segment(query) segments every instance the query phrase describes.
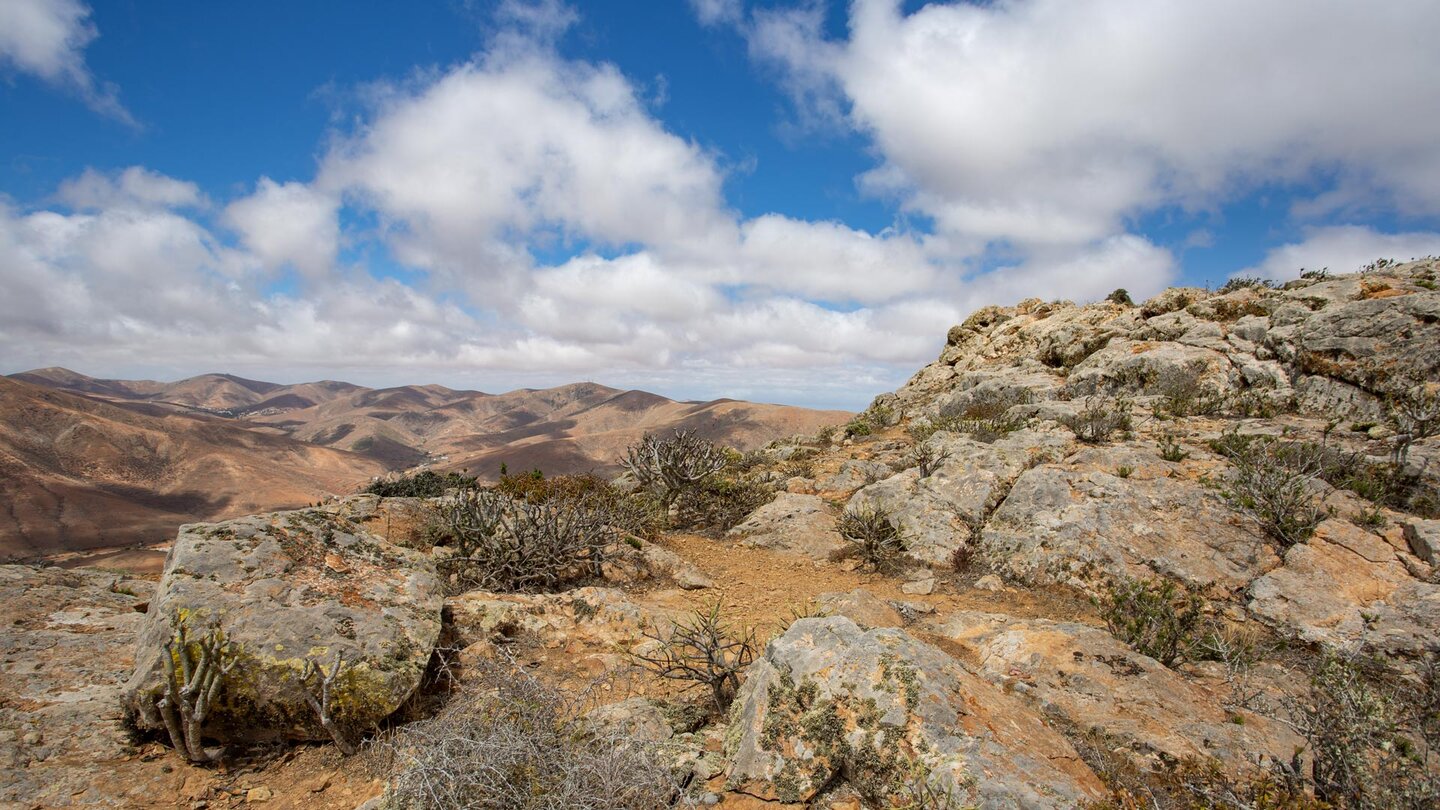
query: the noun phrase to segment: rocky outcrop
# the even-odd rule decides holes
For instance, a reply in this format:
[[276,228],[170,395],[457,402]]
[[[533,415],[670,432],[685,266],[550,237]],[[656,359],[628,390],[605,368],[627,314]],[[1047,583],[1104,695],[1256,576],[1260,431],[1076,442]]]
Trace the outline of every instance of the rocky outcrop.
[[593,678],[631,664],[630,654],[649,642],[644,632],[666,626],[674,617],[670,612],[643,607],[615,588],[586,587],[555,594],[497,594],[478,590],[450,598],[445,604],[450,644],[461,650],[460,661],[494,656],[497,644],[534,650],[534,662],[548,661],[565,676]]
[[1155,768],[1165,761],[1220,759],[1229,769],[1242,770],[1252,764],[1257,753],[1283,762],[1304,743],[1287,727],[1239,707],[1226,709],[1227,693],[1195,684],[1155,660],[1134,651],[1103,630],[1076,623],[1045,620],[1023,620],[996,614],[961,612],[928,622],[926,628],[959,644],[980,675],[1030,705],[1082,732],[1098,731],[1111,740],[1124,744],[1142,767]]
[[819,560],[826,560],[844,547],[845,543],[836,529],[836,513],[824,500],[815,495],[781,492],[775,499],[759,508],[743,521],[728,532],[728,536],[740,538],[743,544],[795,552]]
[[1064,458],[1075,444],[1068,431],[1016,431],[990,444],[958,435],[938,434],[929,441],[948,455],[929,476],[921,478],[919,468],[908,469],[858,491],[850,503],[850,508],[872,507],[887,510],[893,522],[905,532],[907,549],[916,559],[944,566],[955,549],[970,543],[970,525],[980,525],[1008,493],[1011,486],[1024,471],[1037,463]]
[[1254,581],[1249,588],[1249,611],[1260,619],[1305,641],[1344,648],[1362,642],[1391,655],[1416,657],[1434,642],[1440,625],[1440,585],[1417,579],[1404,564],[1403,557],[1411,552],[1397,536],[1393,543],[1344,521],[1329,520],[1321,524],[1312,538],[1287,550],[1281,566]]
[[205,729],[206,736],[223,741],[301,740],[330,738],[307,699],[318,684],[304,680],[307,663],[313,662],[328,676],[339,661],[332,697],[334,720],[345,727],[366,728],[392,714],[419,684],[441,628],[442,589],[428,556],[380,540],[333,510],[313,509],[265,514],[213,524],[190,524],[180,530],[140,632],[134,672],[126,688],[126,704],[142,728],[163,729],[156,705],[166,679],[167,644],[182,626],[192,644],[213,630],[222,634],[233,668],[227,673]]
[[1179,464],[1164,461],[1150,448],[1127,445],[1083,450],[1060,464],[1045,464],[1022,473],[984,531],[984,554],[996,570],[1015,581],[1030,584],[1066,584],[1093,591],[1100,583],[1120,577],[1170,576],[1217,596],[1228,595],[1275,566],[1279,560],[1257,531],[1213,490],[1185,477]]
[[862,630],[846,617],[801,619],[767,646],[764,656],[752,666],[734,707],[725,747],[731,759],[730,787],[763,799],[791,802],[806,801],[835,780],[844,780],[873,802],[900,801],[916,783],[929,784],[964,806],[1007,807],[1071,806],[1101,797],[1101,785],[1068,742],[1018,701],[963,668],[951,657],[897,629]]
[[1196,371],[1207,388],[1297,397],[1303,408],[1329,416],[1337,412],[1375,418],[1381,411],[1381,398],[1406,380],[1440,379],[1440,292],[1434,288],[1438,262],[1432,259],[1358,274],[1293,281],[1281,288],[1243,287],[1223,294],[1195,288],[1171,288],[1136,308],[1107,302],[1085,306],[1031,299],[1012,307],[984,307],[951,331],[938,361],[920,370],[893,398],[893,404],[910,417],[921,414],[941,396],[973,385],[985,376],[1001,373],[1047,399],[1046,391],[1065,388],[1082,394],[1101,388],[1154,395],[1169,371]]
[[148,590],[149,583],[124,579],[108,572],[0,566],[0,713],[0,807],[41,807],[89,806],[125,802],[142,807],[147,794],[155,789],[154,775],[144,776],[128,768],[122,780],[107,772],[130,746],[119,699],[131,667],[132,642],[144,617],[134,609],[145,598],[134,594]]

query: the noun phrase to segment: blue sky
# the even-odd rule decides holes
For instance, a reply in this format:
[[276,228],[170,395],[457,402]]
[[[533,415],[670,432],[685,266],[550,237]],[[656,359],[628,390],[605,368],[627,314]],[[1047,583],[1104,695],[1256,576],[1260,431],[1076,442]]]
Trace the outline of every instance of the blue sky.
[[1174,283],[1217,284],[1240,272],[1286,279],[1306,266],[1348,270],[1374,258],[1440,254],[1440,58],[1426,34],[1440,29],[1440,7],[1423,1],[1370,4],[1018,0],[983,5],[862,0],[853,3],[637,2],[219,3],[0,0],[0,283],[0,372],[63,364],[94,375],[172,378],[215,369],[284,381],[332,377],[370,384],[429,382],[494,390],[588,379],[684,397],[724,396],[856,408],[935,357],[946,328],[977,306],[1035,297],[1092,300],[1121,285],[1142,297]]

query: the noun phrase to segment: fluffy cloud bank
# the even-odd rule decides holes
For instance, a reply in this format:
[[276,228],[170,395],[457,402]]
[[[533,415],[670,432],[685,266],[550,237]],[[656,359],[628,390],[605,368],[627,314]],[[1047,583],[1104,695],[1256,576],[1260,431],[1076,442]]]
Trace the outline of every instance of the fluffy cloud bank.
[[1312,214],[1377,203],[1426,214],[1440,213],[1440,53],[1429,40],[1440,27],[1440,4],[1411,0],[1375,5],[1329,0],[1298,4],[1212,0],[1192,2],[1029,0],[981,4],[936,2],[906,16],[898,0],[856,0],[850,7],[848,40],[826,39],[821,6],[757,12],[744,27],[756,57],[779,66],[798,101],[824,111],[840,110],[845,123],[871,136],[883,160],[864,182],[934,217],[940,232],[976,245],[995,240],[1027,245],[1088,243],[1123,231],[1129,218],[1164,205],[1203,209],[1260,184],[1308,181],[1318,171],[1335,179],[1304,206]]
[[[933,221],[933,229],[871,231],[774,213],[745,218],[727,205],[722,158],[669,130],[614,65],[562,58],[553,44],[576,15],[556,2],[502,7],[510,26],[471,62],[368,90],[369,103],[354,128],[331,134],[313,179],[258,179],[249,194],[212,202],[192,183],[135,166],[118,172],[87,171],[61,185],[50,208],[0,206],[0,342],[12,367],[63,363],[114,374],[145,368],[253,370],[261,376],[346,376],[366,382],[440,381],[486,388],[592,379],[686,393],[859,406],[935,355],[947,327],[978,305],[1035,297],[1096,299],[1121,286],[1142,297],[1177,279],[1173,254],[1135,231],[1133,218],[1166,206],[1205,210],[1263,184],[1301,181],[1320,169],[1333,181],[1306,200],[1298,217],[1376,205],[1440,211],[1440,97],[1440,52],[1417,42],[1429,5],[1365,10],[1320,1],[1304,15],[1233,3],[1030,2],[932,5],[906,16],[892,0],[854,2],[847,40],[826,39],[817,6],[748,13],[735,1],[692,0],[704,24],[740,27],[757,59],[774,66],[813,124],[850,127],[873,139],[878,165],[858,182]],[[1432,252],[1435,235],[1316,225],[1298,242],[1275,249],[1254,271],[1277,278],[1310,267]],[[1411,95],[1416,116],[1405,126],[1375,127],[1399,94]],[[52,58],[76,65],[84,35]],[[1337,58],[1353,48],[1376,49],[1372,59]]]

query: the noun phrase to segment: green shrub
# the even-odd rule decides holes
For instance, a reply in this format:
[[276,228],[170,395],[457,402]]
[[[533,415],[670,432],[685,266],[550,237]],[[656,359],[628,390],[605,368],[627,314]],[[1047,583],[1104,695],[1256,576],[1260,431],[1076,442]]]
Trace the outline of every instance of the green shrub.
[[1112,634],[1139,652],[1171,667],[1188,659],[1207,628],[1203,611],[1204,601],[1171,579],[1126,579],[1109,584],[1105,595],[1096,601],[1100,612]]
[[1270,289],[1276,286],[1274,282],[1254,276],[1237,276],[1229,280],[1216,291],[1220,294],[1226,294],[1244,289]]
[[698,486],[685,491],[675,503],[674,527],[692,530],[703,530],[716,534],[721,534],[739,524],[757,509],[773,500],[776,495],[775,487],[752,476],[729,474],[722,474],[708,478]]
[[1189,459],[1190,452],[1183,449],[1179,443],[1177,437],[1173,434],[1166,433],[1162,435],[1158,441],[1158,446],[1163,460],[1176,463]]
[[967,434],[978,441],[989,443],[1024,426],[1024,419],[1010,417],[1009,412],[1013,407],[1030,403],[1033,397],[1028,389],[1018,388],[989,388],[971,391],[967,395],[942,405],[938,412],[931,422],[930,434],[939,430]]
[[1126,289],[1122,288],[1118,288],[1108,295],[1106,300],[1110,302],[1126,306],[1134,306],[1134,302]]
[[1225,497],[1237,509],[1251,518],[1267,536],[1284,549],[1309,538],[1318,524],[1325,518],[1325,511],[1317,504],[1312,488],[1324,469],[1325,450],[1317,445],[1283,442],[1271,437],[1227,435],[1212,445],[1230,460],[1233,467]]
[[384,497],[407,497],[430,498],[442,496],[448,489],[472,489],[478,486],[476,478],[461,473],[449,472],[442,475],[430,470],[425,470],[413,475],[402,475],[384,478],[374,481],[364,488],[363,492]]

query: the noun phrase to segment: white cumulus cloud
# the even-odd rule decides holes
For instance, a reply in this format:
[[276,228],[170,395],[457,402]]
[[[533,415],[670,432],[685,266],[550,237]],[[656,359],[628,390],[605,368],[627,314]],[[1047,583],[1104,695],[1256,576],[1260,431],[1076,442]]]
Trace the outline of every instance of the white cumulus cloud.
[[269,267],[274,268],[290,265],[309,277],[320,278],[333,269],[339,244],[338,201],[306,184],[297,182],[277,183],[267,177],[262,177],[252,195],[232,202],[224,211],[223,219],[226,225],[238,232],[244,245]]
[[0,64],[8,63],[15,68],[76,93],[96,111],[133,126],[137,123],[118,99],[118,92],[114,86],[97,81],[85,63],[83,50],[100,34],[90,19],[91,9],[78,0],[4,0],[0,5]]

